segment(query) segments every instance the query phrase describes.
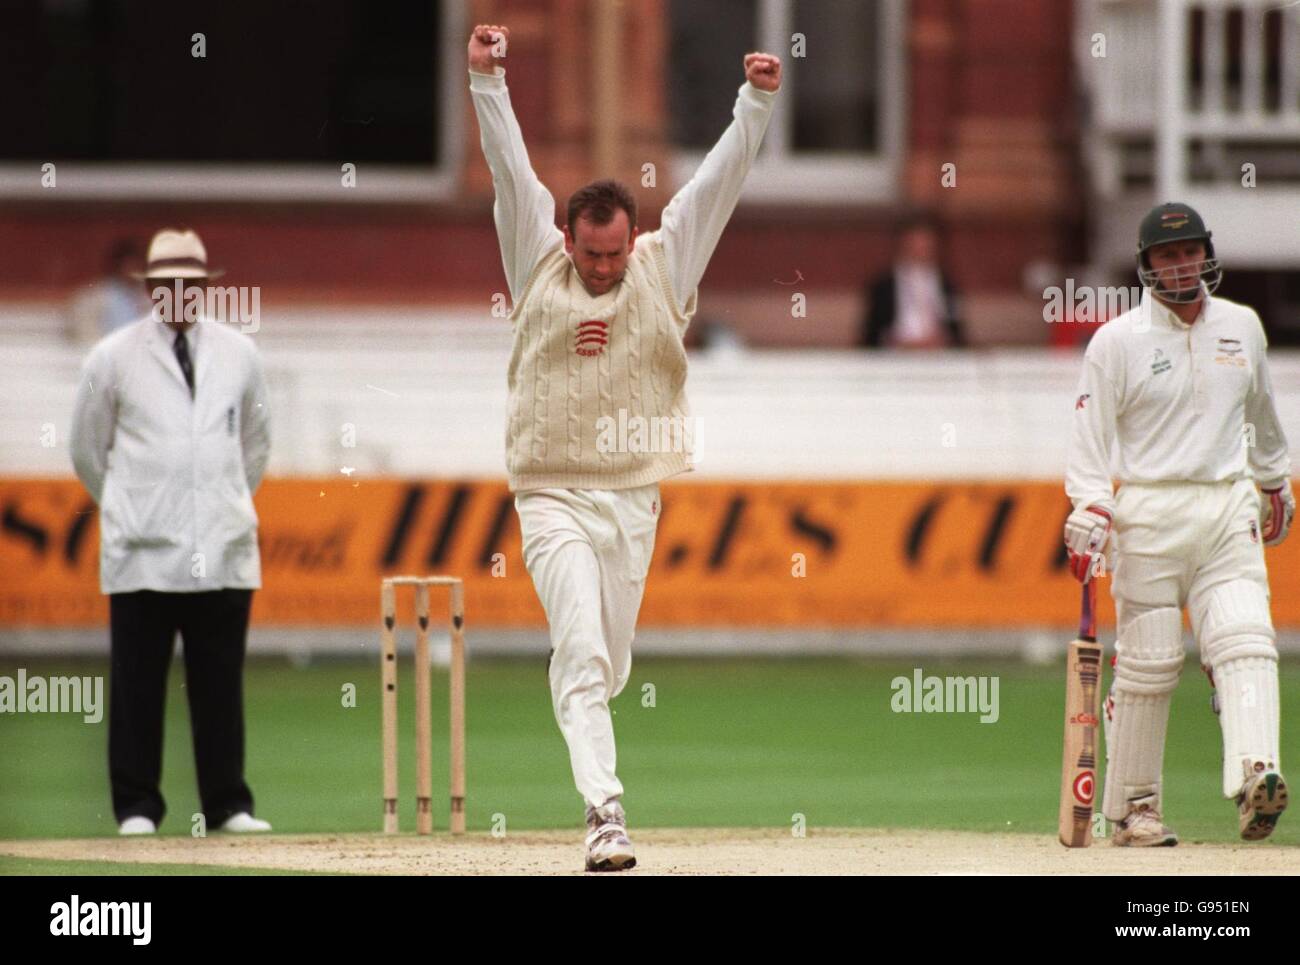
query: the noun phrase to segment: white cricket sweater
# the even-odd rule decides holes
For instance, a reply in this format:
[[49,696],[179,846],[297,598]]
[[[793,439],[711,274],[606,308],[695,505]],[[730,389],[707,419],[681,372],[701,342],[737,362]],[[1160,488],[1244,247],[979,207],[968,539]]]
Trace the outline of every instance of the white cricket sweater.
[[661,229],[639,235],[622,281],[608,292],[593,298],[587,291],[563,246],[563,234],[555,225],[554,198],[533,172],[506,87],[503,67],[490,74],[470,73],[471,93],[496,194],[494,216],[513,307],[514,346],[508,372],[507,466],[511,491],[545,488],[618,489],[645,485],[692,468],[689,443],[694,431],[685,391],[687,362],[682,340],[697,303],[697,285],[738,200],[743,182],[761,143],[776,95],[745,84],[739,90],[732,122],[691,179],[661,212]]

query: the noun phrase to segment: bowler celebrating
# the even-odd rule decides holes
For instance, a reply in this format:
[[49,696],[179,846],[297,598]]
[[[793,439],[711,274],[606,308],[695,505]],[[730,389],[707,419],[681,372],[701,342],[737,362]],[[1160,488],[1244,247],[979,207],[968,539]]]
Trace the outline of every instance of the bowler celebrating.
[[[1073,573],[1085,582],[1114,531],[1116,560],[1112,588],[1119,620],[1113,683],[1106,716],[1108,758],[1103,799],[1103,814],[1117,824],[1112,840],[1119,846],[1175,845],[1178,837],[1161,819],[1161,773],[1169,705],[1183,661],[1182,609],[1187,608],[1201,660],[1214,685],[1223,739],[1223,793],[1238,803],[1240,836],[1249,841],[1268,837],[1287,803],[1287,788],[1280,772],[1277,656],[1263,548],[1285,540],[1294,512],[1288,448],[1273,402],[1263,327],[1252,309],[1212,295],[1222,275],[1210,235],[1200,216],[1185,203],[1154,207],[1139,226],[1138,267],[1145,292],[1141,304],[1104,325],[1089,343],[1075,406],[1066,488],[1075,508],[1064,529]],[[1111,443],[1117,442],[1119,489],[1112,491]]]
[[651,557],[660,510],[659,480],[692,469],[690,449],[606,444],[609,425],[680,425],[690,419],[684,388],[688,365],[682,339],[696,308],[698,283],[738,200],[743,181],[759,149],[781,80],[780,59],[755,52],[744,57],[745,79],[733,108],[733,121],[692,178],[661,212],[661,229],[638,235],[636,199],[626,186],[611,180],[594,181],[571,196],[563,233],[554,226],[554,198],[533,173],[498,60],[504,58],[509,32],[505,27],[479,25],[468,43],[471,93],[496,194],[494,214],[513,310],[514,345],[508,372],[507,468],[522,531],[524,560],[549,621],[552,651],[549,678],[555,715],[567,744],[575,783],[586,804],[587,870],[620,870],[636,864],[621,800],[609,703],[628,682],[634,631]]

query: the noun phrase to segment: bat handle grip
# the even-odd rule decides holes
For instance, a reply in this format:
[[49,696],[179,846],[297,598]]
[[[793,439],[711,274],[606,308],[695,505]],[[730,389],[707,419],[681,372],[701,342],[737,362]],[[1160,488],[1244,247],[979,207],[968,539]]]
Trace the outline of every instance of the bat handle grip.
[[1082,598],[1079,637],[1093,643],[1096,639],[1096,579],[1090,579],[1082,586]]

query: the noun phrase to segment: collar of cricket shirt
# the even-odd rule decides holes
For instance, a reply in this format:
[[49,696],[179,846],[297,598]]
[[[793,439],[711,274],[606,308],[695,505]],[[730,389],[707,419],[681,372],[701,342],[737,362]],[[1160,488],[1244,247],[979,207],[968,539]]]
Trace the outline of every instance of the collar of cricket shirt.
[[1176,313],[1148,291],[1144,296],[1143,303],[1150,305],[1153,322],[1173,330],[1187,330],[1198,324],[1203,324],[1208,317],[1212,296],[1207,294],[1203,296],[1200,311],[1193,323],[1185,323]]

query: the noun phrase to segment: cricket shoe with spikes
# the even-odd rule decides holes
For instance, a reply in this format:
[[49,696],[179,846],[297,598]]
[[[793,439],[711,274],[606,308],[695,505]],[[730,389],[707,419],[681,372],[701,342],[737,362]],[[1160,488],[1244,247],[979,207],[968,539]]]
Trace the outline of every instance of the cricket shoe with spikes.
[[1126,847],[1165,847],[1178,845],[1178,837],[1174,831],[1163,824],[1156,795],[1152,794],[1129,801],[1127,816],[1115,825],[1112,840],[1112,845]]
[[598,872],[628,870],[636,865],[634,849],[626,831],[626,819],[622,806],[615,798],[597,808],[589,806],[586,811],[586,821],[588,829],[586,840],[586,870]]
[[1247,777],[1236,799],[1239,813],[1240,834],[1243,840],[1251,841],[1265,839],[1271,834],[1282,812],[1286,809],[1288,802],[1288,789],[1284,778],[1278,770],[1262,762],[1247,762],[1245,766]]

